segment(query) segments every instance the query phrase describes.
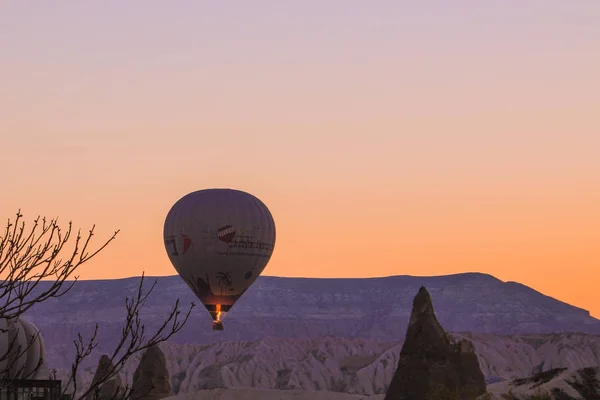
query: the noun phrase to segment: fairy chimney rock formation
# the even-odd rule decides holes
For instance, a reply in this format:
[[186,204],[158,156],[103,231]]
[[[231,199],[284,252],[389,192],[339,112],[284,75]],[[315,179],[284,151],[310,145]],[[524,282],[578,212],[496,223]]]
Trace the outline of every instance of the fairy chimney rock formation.
[[169,373],[167,368],[165,355],[159,347],[156,345],[148,348],[141,359],[137,369],[134,374],[131,396],[131,400],[157,400],[171,396],[171,390]]
[[450,399],[473,400],[486,393],[485,378],[480,368],[478,360],[471,342],[466,340],[455,343],[445,331],[437,319],[433,307],[430,295],[423,285],[413,301],[413,307],[405,340],[401,351],[397,368],[386,394],[385,400],[442,400],[446,398]]
[[[86,396],[85,400],[109,400],[119,399],[123,393],[124,389],[120,375],[118,373],[101,384],[94,390],[93,390]],[[107,375],[114,367],[110,358],[106,355],[102,355],[99,362],[96,372],[93,378],[91,386],[94,386],[98,382],[104,379]]]

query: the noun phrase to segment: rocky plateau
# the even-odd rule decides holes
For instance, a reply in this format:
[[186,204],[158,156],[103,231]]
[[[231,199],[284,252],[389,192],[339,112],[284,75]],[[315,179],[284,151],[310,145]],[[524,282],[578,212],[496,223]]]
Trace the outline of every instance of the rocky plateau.
[[[554,368],[580,368],[600,366],[600,322],[584,310],[559,301],[517,283],[501,281],[489,275],[473,273],[436,277],[401,276],[365,279],[318,279],[261,277],[226,317],[224,332],[212,332],[209,316],[201,306],[195,308],[184,330],[160,346],[165,355],[173,394],[196,396],[196,392],[219,394],[221,389],[284,390],[290,395],[295,392],[325,391],[356,396],[381,396],[387,389],[396,367],[411,311],[412,301],[420,286],[425,285],[431,295],[438,320],[457,340],[467,339],[471,341],[488,385],[523,377]],[[78,332],[89,336],[96,322],[100,326],[98,347],[87,361],[78,378],[80,388],[90,384],[101,355],[109,351],[123,323],[125,296],[132,296],[140,278],[131,279],[78,282],[67,295],[36,306],[25,316],[42,330],[46,342],[49,366],[57,369],[58,377],[65,378],[73,358],[73,340]],[[141,316],[148,330],[154,330],[168,313],[171,305],[179,298],[183,307],[195,300],[187,286],[175,277],[147,278],[146,288],[157,278],[157,286],[147,302]],[[123,380],[130,383],[142,354],[129,360],[121,374]]]

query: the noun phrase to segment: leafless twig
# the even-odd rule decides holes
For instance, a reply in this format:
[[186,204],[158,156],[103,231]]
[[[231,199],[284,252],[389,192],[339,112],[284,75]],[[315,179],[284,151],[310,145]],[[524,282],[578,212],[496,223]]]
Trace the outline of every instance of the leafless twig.
[[[65,295],[78,280],[77,276],[69,280],[80,266],[95,256],[117,237],[118,230],[95,251],[87,251],[94,232],[94,225],[84,240],[79,230],[74,240],[74,248],[65,259],[59,258],[72,236],[72,222],[65,231],[59,227],[57,219],[36,218],[30,230],[26,232],[26,225],[19,210],[14,221],[8,220],[6,228],[0,239],[0,321],[6,321],[6,328],[0,328],[0,334],[12,336],[21,315],[39,303]],[[74,341],[76,354],[68,381],[63,384],[65,394],[72,382],[72,399],[79,400],[95,398],[104,385],[118,374],[132,356],[168,339],[181,330],[187,321],[194,306],[193,302],[185,313],[180,310],[179,300],[176,301],[170,313],[156,331],[148,335],[140,318],[140,313],[146,300],[156,286],[156,280],[148,291],[143,290],[144,274],[134,296],[125,299],[126,316],[120,339],[109,357],[110,363],[95,379],[90,387],[78,393],[77,374],[82,363],[98,347],[97,337],[99,328],[97,324],[91,337],[87,340],[79,333]],[[19,361],[38,340],[39,332],[29,338],[26,345],[18,343],[18,333],[9,341],[7,350],[0,349],[0,364],[5,367],[0,372],[0,386],[16,379],[26,379],[34,375],[44,361],[41,357],[34,371],[26,371],[23,363]],[[108,398],[121,400],[129,398],[131,390],[125,386],[115,390]]]

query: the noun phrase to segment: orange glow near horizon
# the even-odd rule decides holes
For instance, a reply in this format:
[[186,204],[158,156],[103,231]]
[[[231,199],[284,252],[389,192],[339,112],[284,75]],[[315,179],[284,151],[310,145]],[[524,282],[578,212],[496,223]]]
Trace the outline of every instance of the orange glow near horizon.
[[82,279],[112,279],[138,275],[159,276],[176,274],[163,248],[163,221],[172,204],[190,191],[212,187],[229,187],[248,191],[263,200],[274,216],[278,233],[274,253],[263,275],[318,277],[430,276],[470,272],[488,273],[504,281],[518,281],[545,294],[600,315],[600,156],[598,21],[600,17],[600,1],[572,5],[557,1],[469,5],[465,8],[442,2],[437,7],[391,3],[374,7],[350,0],[343,9],[320,2],[259,6],[194,3],[174,7],[151,1],[140,7],[111,2],[58,5],[10,2],[0,14],[0,41],[8,41],[0,68],[0,137],[4,168],[0,218],[12,218],[19,207],[29,223],[39,214],[72,222],[84,233],[96,223],[92,249],[121,228],[116,240],[78,271]]

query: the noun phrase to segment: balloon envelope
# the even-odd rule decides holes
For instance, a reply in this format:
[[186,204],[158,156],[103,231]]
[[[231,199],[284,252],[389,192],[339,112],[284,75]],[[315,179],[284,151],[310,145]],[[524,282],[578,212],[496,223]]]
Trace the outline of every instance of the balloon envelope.
[[38,329],[30,322],[21,317],[11,320],[4,318],[0,318],[0,379],[47,379],[47,367],[45,363],[45,346],[43,338]]
[[213,316],[213,321],[220,321],[231,307],[252,284],[265,268],[273,252],[276,234],[274,221],[268,208],[256,197],[246,192],[230,189],[206,189],[193,192],[185,196],[175,203],[167,215],[164,227],[164,240],[169,259],[181,277]]

